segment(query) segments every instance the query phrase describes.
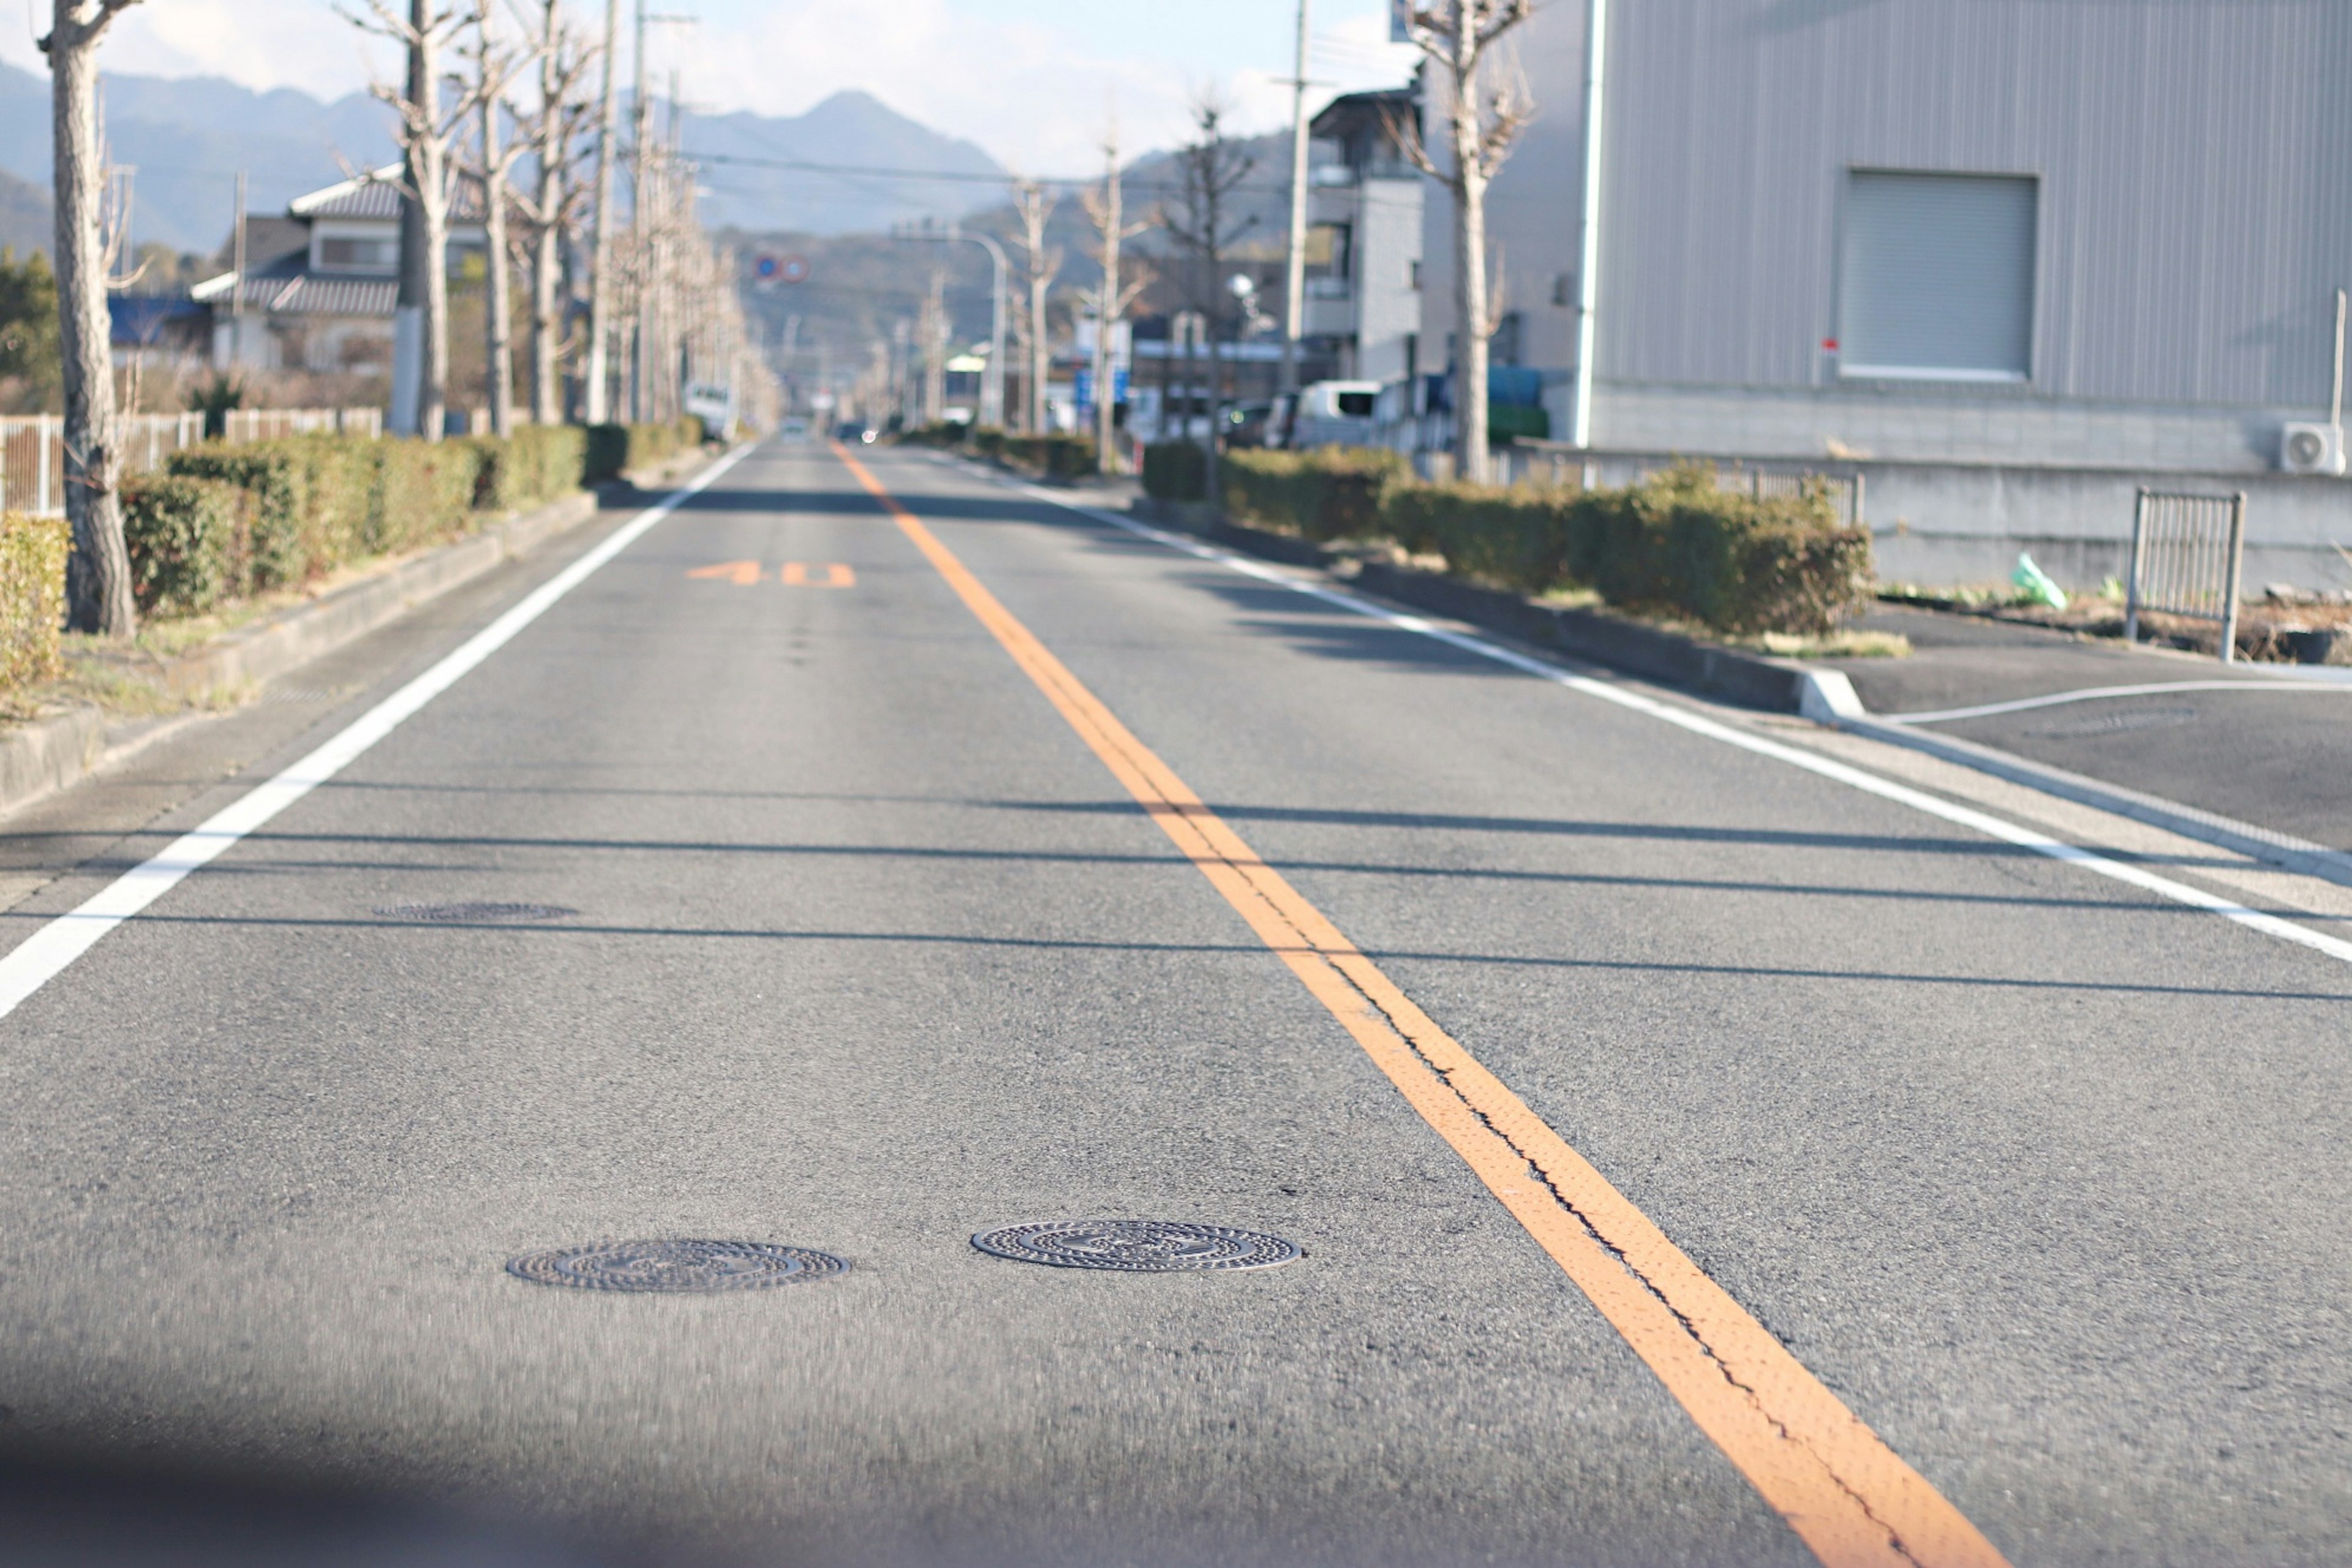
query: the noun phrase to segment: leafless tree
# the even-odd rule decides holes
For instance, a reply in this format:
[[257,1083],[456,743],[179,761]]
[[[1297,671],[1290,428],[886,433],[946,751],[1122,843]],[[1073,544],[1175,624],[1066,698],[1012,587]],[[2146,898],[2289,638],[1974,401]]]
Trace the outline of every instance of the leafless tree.
[[1101,187],[1082,192],[1082,202],[1096,231],[1095,258],[1099,269],[1098,282],[1091,293],[1097,322],[1093,369],[1098,472],[1108,475],[1120,471],[1116,441],[1116,367],[1113,350],[1117,326],[1150,282],[1147,275],[1122,282],[1121,252],[1123,243],[1154,226],[1148,222],[1128,225],[1123,215],[1123,189],[1116,125],[1106,134],[1106,169]]
[[1415,165],[1450,189],[1454,201],[1456,339],[1454,404],[1458,473],[1470,482],[1487,483],[1491,469],[1487,431],[1489,341],[1500,325],[1499,300],[1490,297],[1486,216],[1486,190],[1535,110],[1523,76],[1489,58],[1501,37],[1533,15],[1534,0],[1446,0],[1412,9],[1412,37],[1437,71],[1448,117],[1447,154],[1442,163],[1432,155],[1416,123],[1393,121],[1391,128]]
[[1046,425],[1046,386],[1050,361],[1046,297],[1065,261],[1062,250],[1046,246],[1046,226],[1055,203],[1041,182],[1016,178],[1012,186],[1016,211],[1022,224],[1027,289],[1025,309],[1015,311],[1015,333],[1027,350],[1026,424],[1031,434],[1043,434]]
[[497,36],[492,0],[475,0],[470,23],[471,46],[459,51],[473,68],[463,91],[478,120],[472,160],[458,163],[478,181],[486,233],[485,361],[492,433],[503,437],[510,434],[514,424],[511,275],[509,241],[509,184],[513,167],[532,147],[526,138],[506,143],[503,135],[507,92],[514,79],[536,56],[536,46],[522,50],[501,42]]
[[[1203,92],[1192,104],[1196,139],[1177,153],[1180,181],[1176,208],[1162,205],[1157,221],[1188,259],[1184,293],[1208,327],[1213,412],[1204,443],[1213,463],[1224,391],[1223,368],[1218,347],[1229,321],[1233,300],[1223,278],[1225,254],[1256,222],[1253,216],[1234,222],[1228,216],[1228,198],[1254,170],[1256,160],[1234,143],[1225,129],[1228,105],[1213,92]],[[1188,412],[1197,392],[1189,386],[1185,393]]]
[[129,637],[135,628],[135,610],[117,484],[116,415],[107,299],[106,179],[97,103],[97,48],[115,16],[139,0],[55,0],[51,31],[38,41],[53,73],[53,176],[56,263],[64,402],[65,497],[74,545],[68,570],[68,620],[73,628],[112,637]]
[[565,343],[563,277],[566,237],[573,231],[593,191],[587,181],[572,177],[597,109],[583,93],[588,71],[602,52],[563,21],[559,0],[517,0],[517,10],[535,30],[540,44],[538,103],[516,116],[533,149],[533,184],[530,193],[516,192],[512,201],[524,227],[532,289],[530,383],[532,416],[541,425],[563,420],[561,361]]
[[[362,0],[360,8],[345,8],[341,15],[362,31],[393,40],[407,52],[407,82],[399,89],[381,81],[372,84],[372,94],[394,110],[404,169],[397,184],[421,218],[422,245],[415,259],[423,313],[423,355],[415,413],[418,433],[428,442],[442,438],[446,416],[448,356],[447,258],[449,217],[456,187],[456,145],[472,105],[470,94],[453,98],[444,90],[440,60],[443,48],[451,46],[464,17],[454,8],[436,11],[431,0],[412,0],[405,17],[387,0]],[[404,272],[412,261],[404,255]]]

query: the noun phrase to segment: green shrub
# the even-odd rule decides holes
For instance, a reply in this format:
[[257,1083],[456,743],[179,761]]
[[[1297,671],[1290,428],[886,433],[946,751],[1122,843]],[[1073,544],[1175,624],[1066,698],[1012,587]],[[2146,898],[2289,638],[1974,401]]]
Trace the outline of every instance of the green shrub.
[[1206,453],[1198,443],[1179,440],[1149,444],[1144,450],[1141,480],[1145,495],[1162,501],[1196,502],[1208,499],[1208,465]]
[[354,553],[365,533],[369,488],[362,438],[331,436],[310,436],[232,447],[209,444],[171,454],[165,470],[172,476],[226,483],[245,492],[249,582],[236,584],[231,591],[265,590],[305,582],[328,571]]
[[583,483],[596,484],[616,479],[632,471],[645,468],[703,442],[707,434],[698,417],[686,416],[668,424],[606,425],[586,427]]
[[581,488],[585,468],[586,434],[579,426],[519,426],[509,437],[472,437],[462,443],[472,451],[476,464],[473,510],[497,513],[531,507],[570,493]]
[[131,568],[133,598],[142,615],[169,616],[205,614],[242,593],[247,576],[245,491],[224,481],[164,474],[128,478],[121,488],[125,541]]
[[1004,460],[1051,479],[1074,479],[1097,471],[1096,444],[1091,437],[1063,432],[1049,432],[1043,435],[1013,435],[1003,437],[1002,451]]
[[1589,587],[1613,605],[1665,611],[1728,633],[1823,634],[1867,595],[1872,575],[1868,532],[1839,526],[1825,490],[1817,486],[1796,497],[1762,500],[1717,488],[1710,469],[1686,464],[1627,489],[1580,493],[1401,483],[1386,492],[1382,511],[1387,534],[1410,550],[1444,554],[1452,570],[1529,594],[1574,584]]
[[34,682],[61,672],[60,633],[63,619],[66,564],[70,547],[70,532],[63,519],[37,519],[17,514],[0,515],[0,693],[15,693]]
[[425,442],[398,440],[377,442],[363,547],[366,553],[400,552],[467,531],[474,521],[475,500],[481,483],[479,453],[472,441]]
[[1381,500],[1388,489],[1410,475],[1403,454],[1381,448],[1318,447],[1298,452],[1244,449],[1224,454],[1218,467],[1225,508],[1245,521],[1319,541],[1371,536],[1383,531]]

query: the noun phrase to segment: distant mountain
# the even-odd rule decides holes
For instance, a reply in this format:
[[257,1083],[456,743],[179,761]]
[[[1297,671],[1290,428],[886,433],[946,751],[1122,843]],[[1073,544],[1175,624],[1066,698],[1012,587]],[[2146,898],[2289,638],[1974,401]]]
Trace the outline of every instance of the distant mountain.
[[[798,117],[771,118],[745,112],[688,121],[687,152],[705,161],[703,217],[710,226],[815,235],[886,232],[893,222],[927,216],[948,218],[1001,201],[1006,171],[976,144],[931,131],[861,90],[835,93]],[[907,170],[925,178],[835,171]],[[790,168],[777,164],[824,164],[826,169]]]
[[47,251],[52,248],[53,223],[48,190],[0,172],[0,248],[12,248],[20,255],[34,249]]
[[[249,175],[248,204],[256,211],[278,210],[295,196],[343,177],[342,160],[358,166],[383,161],[391,153],[390,121],[384,107],[357,93],[327,103],[291,89],[259,93],[217,78],[173,79],[109,75],[103,79],[106,129],[113,159],[136,168],[133,227],[136,239],[207,252],[216,249],[232,226],[235,176],[242,170]],[[0,65],[0,169],[47,188],[52,169],[48,76]]]
[[[231,227],[235,175],[247,173],[251,211],[276,212],[296,196],[344,177],[345,166],[369,166],[393,157],[389,113],[363,93],[325,102],[292,89],[259,93],[218,78],[173,79],[109,75],[103,79],[107,132],[114,159],[135,168],[135,237],[210,253]],[[838,92],[800,116],[777,118],[741,112],[688,121],[687,149],[706,159],[704,219],[711,226],[835,234],[883,230],[902,218],[953,216],[1000,199],[1004,171],[975,143],[935,132],[864,92]],[[51,172],[49,84],[47,75],[0,65],[0,170],[46,188]],[[904,176],[772,167],[777,163],[910,171]]]

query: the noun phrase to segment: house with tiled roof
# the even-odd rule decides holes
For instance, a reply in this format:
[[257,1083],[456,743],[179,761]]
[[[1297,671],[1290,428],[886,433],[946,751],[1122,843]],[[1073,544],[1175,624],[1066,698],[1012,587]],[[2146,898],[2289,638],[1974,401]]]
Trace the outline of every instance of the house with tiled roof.
[[[210,308],[213,321],[213,364],[217,368],[390,373],[399,253],[400,166],[390,165],[294,199],[284,214],[248,215],[242,236],[245,265],[194,286],[193,298]],[[479,265],[485,242],[478,185],[467,181],[452,204],[449,269],[454,277]]]

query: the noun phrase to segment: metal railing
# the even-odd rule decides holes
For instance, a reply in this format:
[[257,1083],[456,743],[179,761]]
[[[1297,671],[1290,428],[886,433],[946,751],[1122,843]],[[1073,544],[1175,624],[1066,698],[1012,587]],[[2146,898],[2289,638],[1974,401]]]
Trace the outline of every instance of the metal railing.
[[[67,466],[59,416],[0,416],[0,510],[53,517],[64,514],[64,480]],[[232,411],[226,417],[225,439],[233,445],[315,432],[336,432],[376,437],[382,435],[382,411],[374,408]],[[171,454],[203,442],[205,417],[199,413],[118,416],[118,448],[122,472],[133,475],[159,470]]]
[[2169,493],[2143,489],[2137,493],[2124,635],[2127,642],[2137,641],[2140,614],[2149,612],[2216,622],[2221,627],[2221,661],[2232,662],[2241,595],[2246,493],[2223,496]]
[[[1842,527],[1865,527],[1864,479],[1860,473],[1843,476],[1811,471],[1752,468],[1743,466],[1714,470],[1717,489],[1766,500],[1801,497],[1811,483],[1822,486]],[[1591,456],[1559,442],[1522,442],[1495,447],[1490,456],[1496,483],[1503,485],[1532,484],[1559,489],[1583,489],[1595,464]],[[1662,467],[1643,468],[1638,477],[1645,480],[1667,470]]]

